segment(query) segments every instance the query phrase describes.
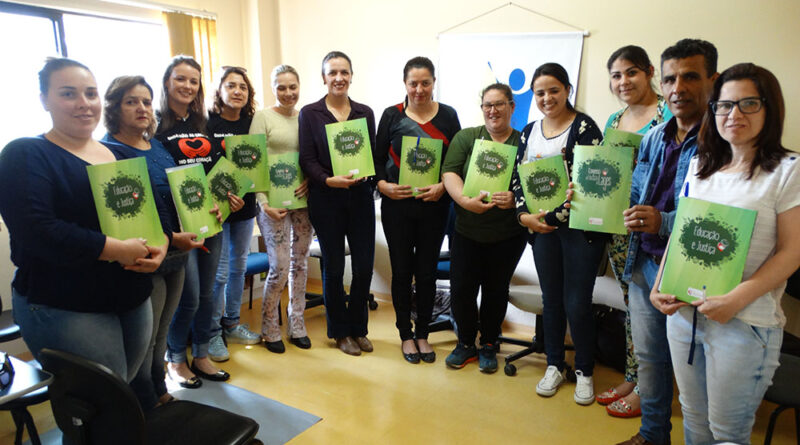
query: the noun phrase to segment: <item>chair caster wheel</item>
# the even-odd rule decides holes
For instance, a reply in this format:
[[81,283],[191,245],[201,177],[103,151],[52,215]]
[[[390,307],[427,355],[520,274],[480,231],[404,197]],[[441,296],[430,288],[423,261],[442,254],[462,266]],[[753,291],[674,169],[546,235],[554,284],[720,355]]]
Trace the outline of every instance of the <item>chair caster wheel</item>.
[[571,383],[575,383],[577,382],[577,378],[574,370],[569,366],[567,366],[566,369],[566,380]]
[[510,363],[509,363],[504,366],[504,373],[508,376],[515,376],[517,371],[516,366]]
[[370,299],[368,303],[368,305],[369,309],[373,311],[377,309],[378,307],[378,302],[373,299]]

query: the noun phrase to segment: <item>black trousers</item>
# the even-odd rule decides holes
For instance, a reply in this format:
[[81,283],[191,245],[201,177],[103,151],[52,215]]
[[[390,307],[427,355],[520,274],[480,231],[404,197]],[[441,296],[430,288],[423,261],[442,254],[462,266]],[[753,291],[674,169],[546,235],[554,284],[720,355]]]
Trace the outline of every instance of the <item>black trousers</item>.
[[[449,209],[449,200],[443,198],[438,202],[425,202],[411,198],[400,200],[393,200],[384,196],[382,200],[382,223],[388,246],[392,272],[391,287],[393,304],[396,315],[396,324],[402,341],[414,338],[427,339],[432,315],[436,287],[435,274]],[[412,282],[416,283],[416,307],[417,319],[413,333],[411,324]]]
[[[460,234],[456,231],[452,239],[451,256],[451,301],[454,318],[458,327],[458,341],[469,346],[474,345],[477,335],[479,324],[481,333],[480,344],[496,343],[501,331],[501,325],[505,317],[508,301],[509,284],[526,244],[526,234],[523,232],[508,239],[490,243],[477,242]],[[481,293],[480,310],[477,306],[477,297],[479,289]]]

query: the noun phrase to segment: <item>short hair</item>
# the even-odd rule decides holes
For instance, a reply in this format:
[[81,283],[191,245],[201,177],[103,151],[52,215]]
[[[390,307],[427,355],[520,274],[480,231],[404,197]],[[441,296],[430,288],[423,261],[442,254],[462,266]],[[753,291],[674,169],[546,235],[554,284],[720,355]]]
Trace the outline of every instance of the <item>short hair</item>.
[[410,70],[415,68],[420,69],[427,69],[431,76],[435,78],[435,70],[434,65],[430,59],[426,57],[419,56],[411,59],[406,63],[403,72],[403,80],[405,81],[407,77]]
[[329,60],[337,58],[341,58],[345,59],[348,63],[350,69],[351,75],[353,71],[351,59],[344,53],[340,51],[332,51],[325,55],[322,61],[321,68],[323,79],[325,75],[325,68],[324,66]]
[[[121,121],[121,104],[126,94],[134,87],[140,85],[145,87],[149,91],[152,101],[153,95],[153,90],[142,76],[123,76],[115,78],[110,84],[104,96],[105,101],[103,110],[104,124],[109,134],[113,135],[119,133]],[[147,140],[151,139],[154,135],[156,130],[156,123],[154,115],[150,115],[151,120],[142,137]]]
[[729,163],[733,159],[730,144],[721,137],[717,128],[715,116],[711,109],[710,103],[719,99],[722,86],[729,81],[742,80],[752,81],[764,102],[765,116],[764,125],[757,137],[755,144],[757,148],[749,169],[748,179],[752,179],[757,167],[771,173],[788,151],[782,144],[783,127],[785,115],[785,107],[781,87],[776,77],[769,70],[751,63],[740,63],[727,69],[716,79],[707,109],[698,136],[698,170],[697,177],[705,179]]
[[174,57],[166,69],[162,79],[162,90],[159,113],[160,121],[158,131],[162,132],[171,129],[176,125],[178,118],[170,108],[168,101],[169,95],[167,83],[175,67],[185,64],[197,70],[201,75],[197,94],[194,100],[189,107],[189,122],[195,130],[201,133],[205,133],[206,129],[206,120],[204,100],[204,93],[202,81],[202,67],[193,57],[186,55],[179,55]]
[[270,79],[272,87],[277,87],[277,77],[282,74],[287,73],[293,74],[296,78],[299,84],[300,81],[299,75],[294,67],[284,64],[282,64],[275,67],[271,72]]
[[663,73],[663,66],[665,61],[672,59],[683,59],[698,55],[700,55],[704,57],[707,78],[713,76],[717,71],[718,52],[715,46],[711,43],[707,41],[699,39],[683,39],[678,41],[675,45],[669,47],[662,52],[661,57],[661,68]]
[[509,103],[514,103],[513,97],[513,93],[509,85],[499,82],[488,85],[482,91],[480,97],[482,102],[486,93],[492,90],[497,90],[504,94],[509,101]]
[[569,76],[565,68],[558,63],[550,62],[551,63],[546,63],[538,67],[533,74],[530,86],[531,90],[533,90],[534,84],[539,77],[547,75],[553,77],[563,85],[568,91],[566,103],[567,109],[574,112],[576,111],[574,107],[569,100],[570,92],[572,86],[569,80]]
[[214,95],[214,99],[212,107],[212,111],[216,113],[221,113],[224,103],[221,96],[221,91],[227,77],[231,74],[239,74],[243,78],[248,89],[247,100],[242,110],[244,116],[251,117],[255,114],[256,108],[256,102],[254,98],[255,94],[252,84],[246,73],[246,69],[239,67],[229,66],[224,68],[218,87],[215,91]]
[[47,95],[50,87],[50,79],[53,73],[69,67],[76,67],[84,69],[91,74],[91,70],[85,65],[72,59],[55,57],[47,57],[43,68],[38,73],[40,91],[42,95]]

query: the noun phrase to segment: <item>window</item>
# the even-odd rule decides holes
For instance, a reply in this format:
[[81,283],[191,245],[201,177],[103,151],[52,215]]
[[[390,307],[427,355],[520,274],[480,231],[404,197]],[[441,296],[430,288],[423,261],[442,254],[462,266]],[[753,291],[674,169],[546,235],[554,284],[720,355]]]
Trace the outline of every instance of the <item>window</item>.
[[[158,103],[161,87],[160,78],[168,62],[169,54],[168,38],[165,26],[155,23],[70,13],[43,8],[18,5],[0,2],[0,41],[4,42],[0,51],[0,60],[4,61],[4,69],[0,71],[0,84],[6,87],[0,117],[4,130],[0,135],[0,149],[15,138],[40,134],[51,128],[50,117],[43,108],[39,96],[38,73],[47,56],[67,56],[87,65],[94,72],[100,92],[103,96],[111,80],[122,75],[143,75],[154,89],[154,104]],[[94,135],[98,139],[106,133],[101,120]]]

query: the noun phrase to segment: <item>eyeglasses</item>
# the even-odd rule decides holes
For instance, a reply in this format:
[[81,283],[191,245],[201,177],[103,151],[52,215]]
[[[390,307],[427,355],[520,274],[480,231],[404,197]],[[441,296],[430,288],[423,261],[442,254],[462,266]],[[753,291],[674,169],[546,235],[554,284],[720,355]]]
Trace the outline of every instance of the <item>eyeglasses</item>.
[[746,97],[737,101],[721,100],[708,102],[714,115],[728,115],[733,109],[737,105],[741,113],[748,114],[756,113],[762,109],[763,105],[766,101],[764,98],[756,97]]
[[15,372],[11,362],[8,354],[4,352],[2,354],[3,360],[1,365],[0,363],[0,389],[4,389],[10,386],[13,380],[14,374]]
[[488,112],[493,108],[498,111],[503,111],[505,108],[510,102],[506,101],[490,103],[485,103],[481,104],[481,108],[484,112]]

